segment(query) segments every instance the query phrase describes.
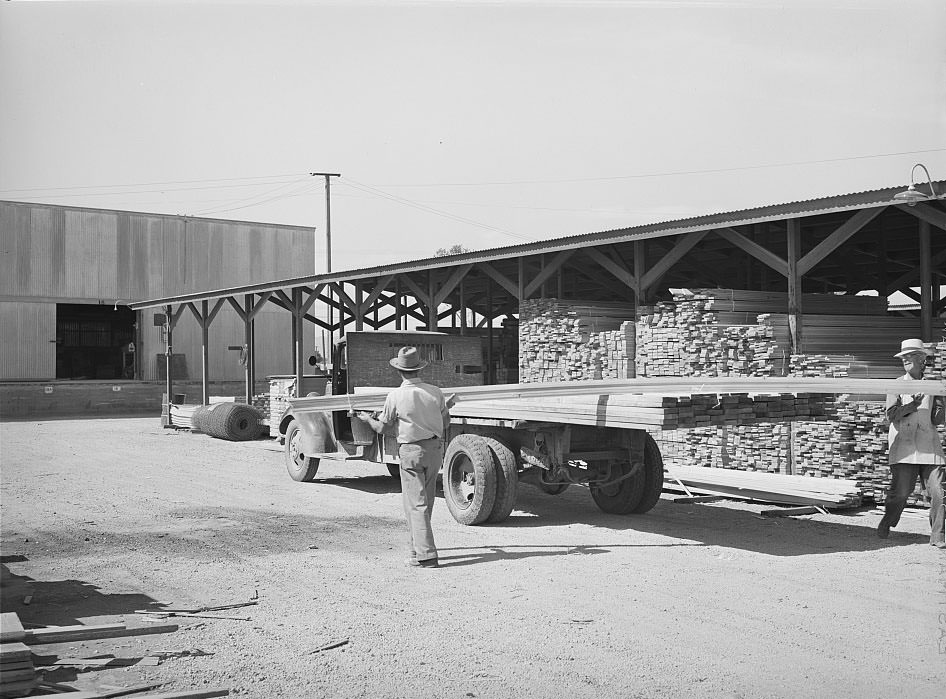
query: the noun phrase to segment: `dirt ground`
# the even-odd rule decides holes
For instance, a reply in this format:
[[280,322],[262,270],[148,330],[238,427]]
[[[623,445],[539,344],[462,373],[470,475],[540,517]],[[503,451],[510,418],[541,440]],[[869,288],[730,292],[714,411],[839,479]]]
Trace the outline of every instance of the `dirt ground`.
[[[887,541],[876,538],[877,510],[773,519],[758,516],[768,506],[742,503],[680,504],[665,496],[649,514],[626,517],[604,514],[595,507],[587,490],[575,487],[556,497],[524,485],[514,515],[500,525],[466,527],[455,523],[440,498],[433,513],[442,566],[438,571],[405,567],[405,532],[398,485],[382,465],[324,462],[315,484],[291,481],[275,442],[231,443],[188,432],[162,429],[157,418],[0,423],[2,482],[3,611],[16,611],[27,624],[148,623],[137,611],[238,603],[258,595],[258,605],[218,613],[250,620],[179,618],[177,632],[33,647],[38,665],[60,659],[115,655],[109,667],[58,667],[45,678],[86,690],[164,682],[163,691],[218,687],[246,697],[514,697],[521,699],[604,697],[942,697],[946,672],[946,554],[929,545],[926,512],[910,511]],[[171,657],[154,666],[137,660],[159,652],[198,650],[209,654]]]

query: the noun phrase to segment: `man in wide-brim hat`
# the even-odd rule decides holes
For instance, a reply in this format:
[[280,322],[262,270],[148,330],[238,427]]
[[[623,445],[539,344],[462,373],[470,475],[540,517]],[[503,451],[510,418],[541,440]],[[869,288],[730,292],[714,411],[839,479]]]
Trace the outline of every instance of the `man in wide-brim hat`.
[[417,373],[429,364],[421,359],[415,347],[402,347],[389,364],[401,374],[402,384],[388,394],[383,409],[376,417],[365,411],[356,412],[356,416],[367,423],[379,434],[388,426],[396,426],[403,503],[410,535],[411,553],[407,563],[414,567],[436,568],[439,564],[431,523],[431,516],[436,494],[436,481],[443,459],[443,442],[449,422],[449,411],[443,394],[437,386],[421,381]]
[[[919,393],[915,394],[904,393],[897,395],[887,395],[886,412],[889,423],[888,440],[888,461],[891,472],[891,484],[886,497],[885,513],[877,529],[878,537],[887,538],[891,527],[897,526],[908,497],[913,491],[918,477],[923,482],[930,500],[931,544],[945,550],[944,531],[943,472],[946,461],[938,426],[944,424],[944,397]],[[901,350],[894,356],[902,361],[905,373],[901,380],[907,382],[922,379],[926,360],[931,353],[920,339],[906,339],[901,344]]]

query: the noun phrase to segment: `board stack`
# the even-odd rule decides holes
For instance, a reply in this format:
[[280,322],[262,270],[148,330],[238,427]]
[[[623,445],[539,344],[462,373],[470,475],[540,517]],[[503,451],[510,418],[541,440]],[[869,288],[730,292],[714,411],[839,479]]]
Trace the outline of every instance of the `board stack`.
[[634,377],[635,336],[634,321],[635,308],[633,304],[576,301],[551,298],[525,300],[521,303],[518,333],[519,343],[519,381],[523,383]]
[[[887,426],[884,400],[842,396],[836,401],[831,422],[819,424],[803,422],[795,425],[792,446],[797,473],[815,476],[849,478],[857,480],[864,495],[882,503],[890,484],[890,473],[887,456]],[[924,345],[934,353],[927,361],[923,379],[938,380],[946,379],[946,341]],[[922,506],[925,502],[919,482],[908,503]],[[807,357],[806,369],[816,365],[817,358]],[[800,375],[831,375],[827,370],[822,374],[805,373]],[[896,361],[891,362],[889,348],[887,362],[896,366]],[[897,370],[894,375],[900,376],[903,370]],[[843,365],[830,365],[834,368]]]
[[38,686],[40,677],[34,667],[30,649],[22,640],[24,636],[24,629],[16,613],[2,613],[0,617],[0,697],[14,697],[25,696]]
[[638,376],[784,376],[790,349],[787,332],[771,323],[765,310],[771,304],[763,303],[755,305],[734,300],[732,290],[675,290],[672,302],[662,302],[653,306],[641,307],[636,326],[636,372]]

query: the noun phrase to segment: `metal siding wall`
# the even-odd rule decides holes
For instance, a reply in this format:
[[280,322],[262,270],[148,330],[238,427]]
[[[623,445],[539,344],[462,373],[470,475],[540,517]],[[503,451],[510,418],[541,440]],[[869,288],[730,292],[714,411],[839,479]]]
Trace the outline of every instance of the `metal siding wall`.
[[[0,295],[57,298],[64,304],[99,299],[108,304],[211,290],[305,275],[313,272],[314,233],[295,229],[245,223],[187,219],[156,215],[63,208],[59,206],[0,202],[0,279]],[[55,304],[27,304],[15,314],[6,307],[0,344],[6,359],[0,359],[0,378],[20,378],[38,372],[35,378],[55,377],[55,345],[46,341],[55,337]],[[257,376],[292,373],[291,314],[273,306],[256,316]],[[236,354],[225,347],[243,343],[242,322],[229,306],[221,311],[211,329],[211,379],[239,380],[243,376]],[[157,380],[156,355],[164,352],[162,328],[153,326],[154,308],[139,313],[139,360],[143,380]],[[200,331],[191,314],[186,311],[175,331],[175,353],[185,353],[191,379],[200,377]],[[313,332],[306,325],[306,343],[310,345]],[[38,308],[45,308],[46,316],[38,317]]]
[[0,377],[7,379],[54,379],[56,374],[56,305],[49,303],[0,302]]

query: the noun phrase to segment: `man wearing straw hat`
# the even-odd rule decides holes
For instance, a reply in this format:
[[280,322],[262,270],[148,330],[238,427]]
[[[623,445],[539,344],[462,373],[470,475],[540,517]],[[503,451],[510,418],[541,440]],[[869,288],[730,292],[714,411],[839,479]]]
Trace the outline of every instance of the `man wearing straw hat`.
[[356,416],[368,424],[379,434],[388,427],[396,424],[403,504],[410,534],[411,552],[408,565],[425,568],[437,568],[439,564],[431,523],[431,516],[435,498],[437,477],[443,461],[443,441],[449,422],[449,410],[442,392],[438,387],[421,381],[417,373],[428,364],[421,360],[415,347],[402,347],[390,363],[401,374],[402,384],[388,394],[382,411],[375,417],[364,411],[357,412]]
[[[944,525],[943,473],[946,460],[937,426],[944,423],[944,398],[921,394],[904,393],[899,395],[888,395],[886,401],[886,414],[889,422],[888,443],[888,462],[890,466],[892,481],[886,498],[885,513],[877,529],[879,538],[887,538],[891,528],[897,525],[909,495],[913,492],[917,479],[921,477],[930,500],[931,545],[945,550]],[[922,379],[926,359],[932,352],[926,349],[920,339],[908,339],[901,342],[901,351],[894,356],[901,359],[906,373],[901,379],[906,382]]]

